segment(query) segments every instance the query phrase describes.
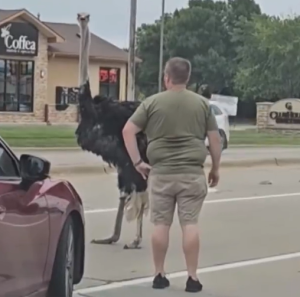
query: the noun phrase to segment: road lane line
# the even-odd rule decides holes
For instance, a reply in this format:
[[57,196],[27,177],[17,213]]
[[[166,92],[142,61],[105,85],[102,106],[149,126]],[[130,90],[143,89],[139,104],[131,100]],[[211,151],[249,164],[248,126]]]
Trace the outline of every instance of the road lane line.
[[101,213],[114,212],[115,212],[119,209],[117,208],[106,208],[102,209],[97,209],[85,210],[84,213],[87,214]]
[[[271,199],[287,197],[292,197],[299,196],[300,198],[300,193],[286,193],[284,194],[276,194],[272,195],[256,196],[247,197],[231,198],[217,199],[204,201],[204,204],[215,204],[220,203],[237,202],[241,202],[266,199]],[[105,208],[103,209],[98,209],[86,210],[85,213],[86,214],[105,213],[110,212],[116,212],[118,208]]]
[[[298,258],[300,257],[300,252],[285,254],[263,258],[248,260],[236,262],[225,264],[210,266],[212,267],[201,268],[197,270],[197,274],[202,274],[215,272],[238,268],[251,266],[258,265],[275,262],[287,260]],[[105,285],[77,290],[73,293],[81,294],[85,294],[96,293],[102,291],[106,291],[125,287],[139,285],[153,282],[153,276],[141,278],[125,281],[116,282]],[[169,279],[173,279],[187,276],[187,271],[182,271],[173,273],[167,275]]]

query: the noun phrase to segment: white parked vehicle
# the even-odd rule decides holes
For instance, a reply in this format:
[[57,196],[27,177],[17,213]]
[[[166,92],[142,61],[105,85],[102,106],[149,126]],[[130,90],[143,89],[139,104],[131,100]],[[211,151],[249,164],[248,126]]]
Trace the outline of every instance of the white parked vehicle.
[[[229,120],[228,115],[224,109],[215,101],[210,101],[210,103],[211,107],[216,119],[218,126],[221,138],[222,144],[222,150],[227,149],[229,141],[230,133],[229,124]],[[207,147],[209,147],[208,139],[206,137],[205,144]]]

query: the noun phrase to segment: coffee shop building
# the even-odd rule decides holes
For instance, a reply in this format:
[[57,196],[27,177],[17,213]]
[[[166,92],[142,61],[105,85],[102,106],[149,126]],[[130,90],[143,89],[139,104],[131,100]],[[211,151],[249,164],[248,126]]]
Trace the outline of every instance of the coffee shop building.
[[[79,29],[78,24],[54,23],[44,22],[38,17],[23,9],[21,10],[0,10],[0,122],[13,123],[74,123],[78,121],[78,108],[76,102],[78,82],[79,48]],[[92,33],[91,40],[89,75],[93,94],[100,94],[122,100],[126,99],[127,64],[128,54],[124,51],[97,36]]]

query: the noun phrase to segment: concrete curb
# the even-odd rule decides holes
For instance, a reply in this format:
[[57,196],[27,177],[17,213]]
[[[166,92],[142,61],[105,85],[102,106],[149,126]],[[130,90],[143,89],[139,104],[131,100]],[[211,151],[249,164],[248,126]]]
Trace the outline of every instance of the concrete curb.
[[108,174],[114,172],[116,172],[116,169],[112,167],[112,168],[107,165],[99,166],[92,165],[90,166],[53,166],[51,169],[50,173],[53,175],[59,175],[78,174]]
[[[37,151],[54,151],[52,152],[59,151],[63,152],[70,151],[81,151],[83,150],[79,147],[12,147],[11,149],[14,151],[20,151],[20,152],[24,151],[27,153],[30,151],[34,152]],[[262,145],[256,144],[258,145],[252,144],[233,144],[229,146],[228,150],[230,150],[230,148],[300,148],[300,145],[270,145]]]
[[[296,165],[300,165],[300,157],[298,158],[281,159],[279,158],[269,159],[253,160],[249,160],[225,161],[221,162],[221,169],[234,168],[249,168],[267,166],[283,166]],[[97,166],[93,165],[87,166],[54,166],[51,170],[51,174],[55,175],[64,174],[66,175],[71,174],[106,174],[116,172],[116,169],[105,164],[102,166]],[[204,168],[209,168],[211,164],[207,163]]]
[[272,166],[281,166],[296,165],[300,165],[300,155],[299,158],[280,158],[266,159],[254,160],[241,160],[233,161],[235,160],[221,162],[221,168],[245,167],[249,168],[251,167]]

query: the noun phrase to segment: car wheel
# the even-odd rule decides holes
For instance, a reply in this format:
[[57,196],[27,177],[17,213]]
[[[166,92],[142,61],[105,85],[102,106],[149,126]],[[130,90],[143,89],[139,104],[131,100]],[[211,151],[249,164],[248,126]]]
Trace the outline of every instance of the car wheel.
[[73,222],[70,216],[65,223],[59,241],[52,273],[52,277],[50,283],[48,293],[48,297],[72,297],[73,293],[74,264],[75,258],[75,247]]
[[222,151],[227,148],[227,138],[225,132],[223,130],[219,130],[220,135],[221,139]]

